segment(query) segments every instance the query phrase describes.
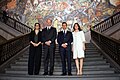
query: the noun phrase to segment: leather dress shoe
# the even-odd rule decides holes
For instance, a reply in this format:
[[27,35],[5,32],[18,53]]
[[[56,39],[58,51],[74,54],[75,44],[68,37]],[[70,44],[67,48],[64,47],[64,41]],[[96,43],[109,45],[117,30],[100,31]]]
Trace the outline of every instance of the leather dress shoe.
[[49,74],[45,72],[43,75],[47,75]]

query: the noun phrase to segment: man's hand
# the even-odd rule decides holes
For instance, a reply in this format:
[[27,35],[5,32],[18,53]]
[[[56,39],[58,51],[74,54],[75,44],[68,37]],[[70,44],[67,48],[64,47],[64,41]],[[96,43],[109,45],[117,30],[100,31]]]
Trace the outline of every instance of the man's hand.
[[64,48],[67,48],[67,45],[66,44],[62,44],[63,49]]
[[73,51],[73,46],[72,48],[72,53]]
[[45,44],[49,46],[50,46],[50,41],[46,41]]

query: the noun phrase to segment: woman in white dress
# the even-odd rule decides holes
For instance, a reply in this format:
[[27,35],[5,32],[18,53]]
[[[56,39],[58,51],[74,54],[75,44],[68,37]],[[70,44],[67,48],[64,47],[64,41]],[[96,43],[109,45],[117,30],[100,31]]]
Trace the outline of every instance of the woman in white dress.
[[[75,23],[73,29],[74,29],[73,34],[73,45],[72,49],[73,53],[73,59],[75,59],[75,62],[77,70],[77,75],[82,75],[83,61],[84,57],[85,43],[85,38],[84,33],[81,29],[78,23]],[[79,60],[80,60],[80,61],[79,62]],[[80,65],[79,66],[79,64],[80,64]]]

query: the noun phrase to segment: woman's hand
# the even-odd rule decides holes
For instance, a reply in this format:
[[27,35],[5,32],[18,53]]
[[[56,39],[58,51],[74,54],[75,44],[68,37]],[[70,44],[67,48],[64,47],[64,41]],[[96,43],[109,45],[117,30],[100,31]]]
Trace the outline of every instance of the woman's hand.
[[41,43],[40,41],[39,43],[35,43],[35,47],[39,46]]
[[84,44],[83,49],[84,51],[86,49]]
[[30,42],[33,46],[37,46],[36,45],[34,42],[30,41]]
[[42,43],[41,42],[37,43],[35,43],[31,41],[30,43],[35,47],[40,46],[38,45]]

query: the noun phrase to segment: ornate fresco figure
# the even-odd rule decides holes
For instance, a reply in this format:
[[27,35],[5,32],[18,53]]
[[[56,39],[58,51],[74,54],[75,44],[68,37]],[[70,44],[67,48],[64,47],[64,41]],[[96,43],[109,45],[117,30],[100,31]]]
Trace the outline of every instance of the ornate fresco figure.
[[[72,27],[74,23],[74,22],[79,22],[80,26],[83,26],[83,28],[87,27],[87,25],[91,24],[93,26],[99,22],[107,18],[113,14],[119,11],[120,11],[120,6],[119,8],[120,2],[120,0],[18,0],[17,3],[16,7],[12,9],[9,9],[13,14],[10,15],[15,16],[14,12],[15,13],[17,13],[20,21],[26,24],[31,27],[33,27],[35,22],[39,22],[43,24],[44,26],[45,19],[51,17],[53,21],[56,26],[56,27],[59,32],[59,26],[61,26],[60,23],[62,23],[64,21],[69,22],[69,27],[72,31]],[[11,0],[14,1],[16,0]],[[8,4],[10,4],[9,2]],[[23,10],[20,10],[21,9]],[[76,18],[76,21],[75,20]]]

